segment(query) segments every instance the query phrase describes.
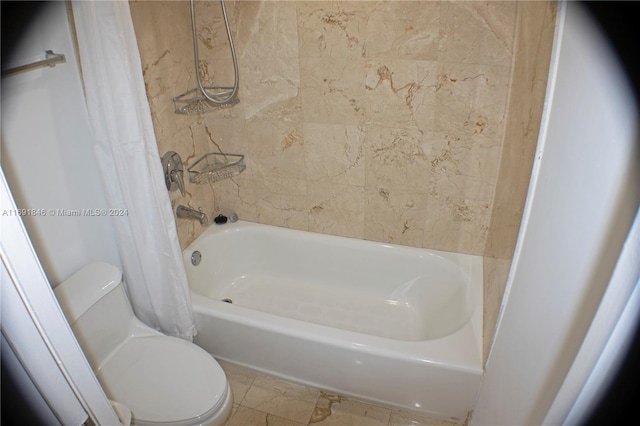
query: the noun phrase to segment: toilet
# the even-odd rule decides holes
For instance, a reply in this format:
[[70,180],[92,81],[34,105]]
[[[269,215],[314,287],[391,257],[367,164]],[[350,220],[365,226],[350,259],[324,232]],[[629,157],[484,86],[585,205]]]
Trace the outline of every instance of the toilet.
[[180,338],[167,336],[147,326],[135,317],[127,298],[122,281],[122,273],[117,267],[103,262],[97,262],[86,266],[56,287],[54,292],[89,362],[109,399],[129,408],[132,414],[132,425],[222,425],[232,411],[232,393],[224,372],[214,358],[201,348]]

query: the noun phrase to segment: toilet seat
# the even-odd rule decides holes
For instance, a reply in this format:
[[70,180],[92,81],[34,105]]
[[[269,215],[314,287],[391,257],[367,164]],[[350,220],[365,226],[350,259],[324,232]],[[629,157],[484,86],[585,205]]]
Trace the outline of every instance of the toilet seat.
[[230,392],[224,371],[207,352],[197,346],[178,338],[161,335],[152,335],[130,338],[108,358],[98,370],[97,375],[110,399],[123,402],[132,410],[135,424],[160,424],[183,425],[206,423],[208,418],[215,414],[229,400]]

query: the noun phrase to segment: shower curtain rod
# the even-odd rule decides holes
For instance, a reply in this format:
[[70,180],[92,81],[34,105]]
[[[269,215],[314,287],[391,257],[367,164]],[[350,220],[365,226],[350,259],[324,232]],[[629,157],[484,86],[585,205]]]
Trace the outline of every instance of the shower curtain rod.
[[4,70],[2,70],[1,74],[2,78],[4,78],[16,74],[47,66],[52,67],[59,63],[65,63],[66,59],[64,54],[57,54],[50,50],[45,51],[46,59],[28,64]]

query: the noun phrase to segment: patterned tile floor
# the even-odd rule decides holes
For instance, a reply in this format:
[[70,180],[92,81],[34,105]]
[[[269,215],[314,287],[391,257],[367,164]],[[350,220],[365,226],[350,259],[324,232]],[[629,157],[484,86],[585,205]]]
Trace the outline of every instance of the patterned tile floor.
[[232,413],[224,426],[303,426],[307,425],[348,426],[455,426],[454,423],[417,416],[411,413],[385,408],[340,397],[294,384],[241,367],[223,361],[219,361],[226,373],[234,395],[234,404]]

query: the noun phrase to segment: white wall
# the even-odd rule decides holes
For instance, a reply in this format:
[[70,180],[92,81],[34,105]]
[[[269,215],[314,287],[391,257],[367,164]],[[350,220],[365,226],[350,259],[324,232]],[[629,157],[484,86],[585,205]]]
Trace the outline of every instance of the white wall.
[[577,3],[566,4],[566,16],[560,11],[543,125],[523,224],[507,288],[504,307],[488,362],[486,374],[472,420],[473,425],[534,424],[542,423],[577,353],[608,283],[638,207],[640,195],[640,156],[638,152],[638,111],[632,97],[632,91],[603,40]]
[[[47,424],[55,424],[51,417],[55,417],[62,425],[75,425],[84,424],[88,414],[92,424],[103,425],[119,425],[118,418],[83,353],[57,301],[29,239],[20,217],[0,215],[0,228],[2,235],[0,242],[0,273],[2,328],[2,338],[11,348],[16,357],[8,372],[18,391],[36,400],[27,400],[31,414],[38,417]],[[4,175],[0,172],[0,204],[5,208],[18,208],[11,195]],[[17,407],[9,406],[4,409],[13,417]],[[3,364],[7,360],[3,351]]]
[[[2,79],[2,145],[0,153],[3,169],[19,208],[37,209],[100,209],[106,206],[102,185],[94,154],[80,75],[64,2],[56,1],[49,3],[32,24],[10,64],[2,64],[3,68],[43,59],[45,50],[66,54],[67,63],[10,76]],[[45,216],[25,216],[24,221],[45,271],[51,283],[55,285],[90,261],[102,260],[121,266],[111,224],[110,217],[69,217],[53,216],[49,213]]]
[[[627,412],[611,412],[611,405],[600,407],[595,402],[607,397],[606,392],[618,392],[610,387],[615,384],[615,372],[624,367],[624,358],[633,356],[629,351],[633,349],[634,340],[630,339],[640,322],[640,212],[639,211],[624,247],[611,280],[583,343],[555,400],[545,419],[545,424],[581,425],[592,415],[600,416],[604,413],[612,422],[627,417]],[[627,370],[618,373],[626,376],[630,372],[626,366]],[[630,395],[637,399],[638,395]],[[622,402],[630,399],[622,398]],[[590,420],[593,425],[595,420]]]

